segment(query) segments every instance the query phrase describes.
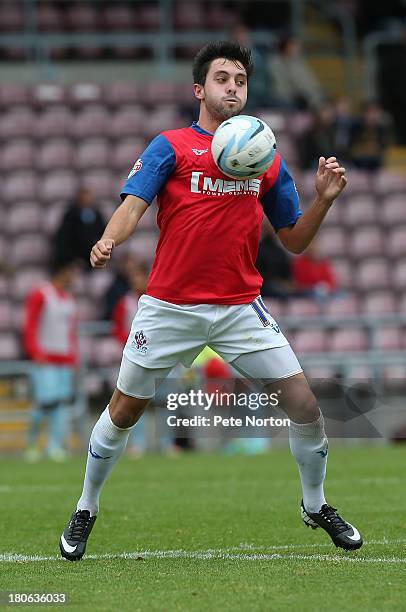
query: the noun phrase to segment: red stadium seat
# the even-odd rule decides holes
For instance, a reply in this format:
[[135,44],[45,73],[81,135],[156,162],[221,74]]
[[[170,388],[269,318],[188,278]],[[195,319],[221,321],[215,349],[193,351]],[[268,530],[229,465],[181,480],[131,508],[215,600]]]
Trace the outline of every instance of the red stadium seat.
[[130,105],[139,103],[140,99],[140,86],[134,82],[118,82],[107,85],[103,93],[103,98],[106,103],[113,106]]
[[80,169],[109,167],[110,153],[110,145],[105,139],[99,138],[84,139],[79,145],[78,144],[76,157],[75,161],[78,168]]
[[204,22],[205,12],[205,8],[202,3],[196,2],[186,2],[181,0],[175,3],[173,16],[175,29],[200,29]]
[[348,173],[348,179],[351,186],[351,194],[353,195],[356,193],[368,195],[373,191],[373,183],[370,176],[368,172],[352,169]]
[[378,226],[368,226],[366,227],[360,227],[354,230],[350,239],[349,252],[351,256],[357,259],[364,257],[384,255],[385,251],[384,239]]
[[318,303],[313,299],[301,299],[293,299],[287,303],[285,313],[286,316],[304,317],[309,316],[318,316],[320,313],[320,307]]
[[14,140],[4,144],[0,153],[0,168],[4,171],[18,170],[21,169],[32,168],[35,156],[34,143],[30,140]]
[[0,121],[0,137],[4,140],[12,138],[28,138],[33,136],[36,128],[36,116],[32,109],[24,107],[16,107],[2,114]]
[[92,136],[106,136],[106,132],[108,129],[112,118],[111,115],[104,106],[98,105],[90,105],[83,108],[83,110],[79,112],[74,121],[73,130],[73,134],[78,138],[82,138]]
[[363,303],[363,311],[367,314],[374,314],[378,315],[385,314],[391,314],[396,312],[397,308],[395,296],[391,293],[387,291],[377,291],[365,295]]
[[165,105],[168,103],[173,103],[176,99],[176,92],[177,84],[171,81],[152,81],[145,83],[144,87],[139,92],[139,97],[141,101],[150,105]]
[[47,262],[49,255],[49,244],[44,235],[36,233],[37,234],[24,234],[10,244],[9,253],[9,259],[12,264],[16,266],[26,265],[35,263],[38,264],[44,264]]
[[66,168],[71,166],[75,157],[75,152],[72,144],[70,140],[62,138],[54,138],[56,139],[45,140],[43,145],[39,149],[37,157],[37,167],[45,171],[60,168]]
[[365,350],[368,348],[366,335],[364,331],[356,328],[353,329],[349,328],[344,329],[338,329],[328,334],[328,341],[327,346],[328,350],[338,352],[348,352]]
[[330,299],[324,306],[323,313],[328,316],[337,316],[350,315],[357,314],[360,310],[358,299],[355,295],[344,295],[343,296]]
[[99,84],[88,82],[84,83],[78,83],[74,84],[69,88],[68,95],[69,102],[75,106],[82,106],[92,104],[99,104],[102,99],[102,95],[103,91],[101,86]]
[[0,334],[0,359],[3,360],[12,361],[18,359],[21,355],[21,350],[19,341],[17,337],[14,333],[10,332]]
[[113,4],[105,6],[101,13],[101,20],[103,28],[107,30],[133,30],[135,23],[134,7],[123,4],[114,6]]
[[19,239],[19,235],[24,232],[28,232],[41,231],[43,226],[43,220],[44,212],[42,207],[36,201],[24,201],[26,202],[17,203],[10,209],[7,221],[7,228],[9,233],[15,235],[15,239]]
[[406,191],[406,177],[404,174],[394,173],[392,170],[382,169],[379,174],[377,178],[376,188],[376,192],[382,195],[387,195],[388,193],[395,192]]
[[391,350],[399,350],[403,348],[402,343],[402,329],[398,327],[382,327],[375,330],[374,337],[374,345],[377,349],[386,351]]
[[[354,227],[354,229],[365,224],[374,224],[377,220],[377,216],[374,198],[370,195],[360,195],[347,199],[345,206],[345,215],[343,215],[343,221],[350,227]],[[336,204],[332,207],[335,208]]]
[[[403,258],[393,266],[392,271],[392,281],[394,288],[400,291],[404,291],[406,284],[406,262]],[[405,304],[406,307],[406,301]]]
[[28,200],[36,198],[37,193],[38,183],[36,174],[28,170],[26,171],[20,171],[9,174],[3,181],[2,185],[0,185],[0,190],[2,190],[2,198],[8,205],[17,200]]
[[352,289],[354,284],[354,271],[353,266],[348,259],[344,258],[340,259],[333,259],[332,262],[334,268],[334,272],[337,279],[338,285],[340,288],[347,289]]
[[356,269],[355,277],[356,281],[354,287],[360,291],[368,291],[378,289],[387,289],[390,285],[390,269],[386,259],[376,257],[361,262]]
[[45,176],[41,182],[40,191],[40,197],[47,202],[52,202],[58,200],[69,200],[73,198],[78,188],[79,184],[78,178],[76,174],[69,170],[61,170],[63,169],[53,171],[45,175]]
[[61,10],[56,6],[49,3],[45,4],[38,4],[36,7],[36,22],[37,26],[40,31],[55,31],[62,30],[64,25],[64,17]]
[[406,223],[405,196],[404,194],[393,194],[384,199],[383,203],[380,207],[380,219],[386,226],[402,224]]
[[110,163],[112,167],[120,171],[124,170],[126,173],[123,177],[128,175],[133,165],[146,147],[146,143],[143,139],[134,137],[127,140],[117,141],[117,144],[110,150]]
[[13,325],[13,309],[14,305],[12,301],[7,299],[0,299],[0,329],[2,333],[6,330],[10,330]]
[[148,117],[141,107],[129,107],[119,108],[111,117],[108,126],[106,126],[111,136],[118,139],[130,136],[139,136],[148,120]]
[[0,4],[0,30],[7,32],[12,32],[22,30],[24,26],[24,8],[23,3],[9,2],[5,1]]
[[98,170],[89,170],[82,175],[82,185],[91,189],[95,194],[97,198],[113,198],[118,202],[120,190],[122,186],[122,182],[112,173],[108,170]]
[[318,239],[318,246],[322,255],[328,258],[348,255],[347,237],[343,228],[339,227],[327,227],[322,231],[320,233]]
[[327,336],[323,330],[311,329],[313,330],[302,330],[290,335],[289,334],[290,342],[295,352],[299,354],[304,353],[322,352],[322,351],[326,350]]
[[161,16],[160,11],[160,7],[158,3],[147,2],[138,6],[135,16],[136,27],[141,31],[144,30],[158,30],[160,26]]
[[0,86],[0,107],[14,107],[17,105],[27,105],[30,101],[30,94],[29,90],[26,85],[15,83],[9,83],[7,84],[5,83]]
[[155,254],[158,236],[157,237],[157,232],[150,231],[136,234],[132,237],[130,239],[127,246],[128,250],[138,256],[144,260],[150,261],[154,258]]
[[72,113],[68,107],[60,105],[49,108],[43,111],[38,120],[36,127],[36,132],[37,136],[43,139],[48,139],[51,137],[56,137],[63,136],[70,137],[72,136],[73,122],[73,117]]
[[273,298],[265,298],[264,296],[263,300],[266,306],[272,317],[278,320],[278,318],[285,315],[287,305],[284,301]]
[[68,8],[64,17],[66,21],[66,26],[73,30],[84,30],[86,31],[93,30],[99,27],[99,13],[96,6],[92,4],[79,2]]
[[395,258],[398,257],[404,257],[406,254],[406,225],[401,226],[393,228],[390,233],[386,240],[387,252],[388,255]]

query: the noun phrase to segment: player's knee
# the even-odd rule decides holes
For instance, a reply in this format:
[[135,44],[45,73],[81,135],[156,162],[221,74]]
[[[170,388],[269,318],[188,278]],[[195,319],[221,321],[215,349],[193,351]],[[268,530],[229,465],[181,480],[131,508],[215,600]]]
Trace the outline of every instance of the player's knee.
[[109,411],[111,420],[117,427],[124,428],[130,427],[137,423],[137,422],[142,415],[147,405],[150,400],[132,397],[126,395],[116,388],[110,401],[109,406]]

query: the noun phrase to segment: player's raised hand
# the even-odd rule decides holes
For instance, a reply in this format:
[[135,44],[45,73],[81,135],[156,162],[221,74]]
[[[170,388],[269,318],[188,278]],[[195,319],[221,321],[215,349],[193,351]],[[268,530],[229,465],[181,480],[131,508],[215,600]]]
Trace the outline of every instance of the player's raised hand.
[[91,251],[90,258],[91,265],[95,268],[101,268],[106,267],[107,262],[110,260],[113,249],[114,249],[115,243],[113,239],[101,239],[94,245]]
[[335,157],[323,158],[325,157],[320,157],[315,183],[317,194],[324,200],[328,202],[332,202],[335,200],[345,187],[347,183],[347,179],[345,175],[345,168],[340,166]]

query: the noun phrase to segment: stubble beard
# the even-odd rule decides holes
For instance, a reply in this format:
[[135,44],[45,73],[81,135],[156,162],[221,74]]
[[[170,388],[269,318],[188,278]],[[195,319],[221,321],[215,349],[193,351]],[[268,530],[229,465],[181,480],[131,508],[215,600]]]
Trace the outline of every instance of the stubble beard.
[[222,122],[234,116],[239,115],[243,107],[244,106],[240,103],[236,106],[230,107],[224,102],[220,102],[216,103],[210,101],[206,98],[205,102],[208,113],[217,121]]

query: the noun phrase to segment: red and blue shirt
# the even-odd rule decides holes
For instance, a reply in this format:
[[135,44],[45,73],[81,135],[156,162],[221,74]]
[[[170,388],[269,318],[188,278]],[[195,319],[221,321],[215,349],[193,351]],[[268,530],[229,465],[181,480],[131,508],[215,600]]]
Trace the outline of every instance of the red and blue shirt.
[[249,303],[259,295],[262,279],[255,266],[264,212],[276,230],[295,224],[301,214],[296,186],[285,164],[278,152],[268,171],[256,179],[233,180],[222,173],[215,164],[211,154],[212,135],[195,124],[190,127],[163,132],[154,139],[134,165],[122,190],[121,197],[132,194],[151,204],[157,196],[157,222],[160,232],[155,258],[146,293],[152,297],[178,304],[194,304],[201,303],[231,305]]

